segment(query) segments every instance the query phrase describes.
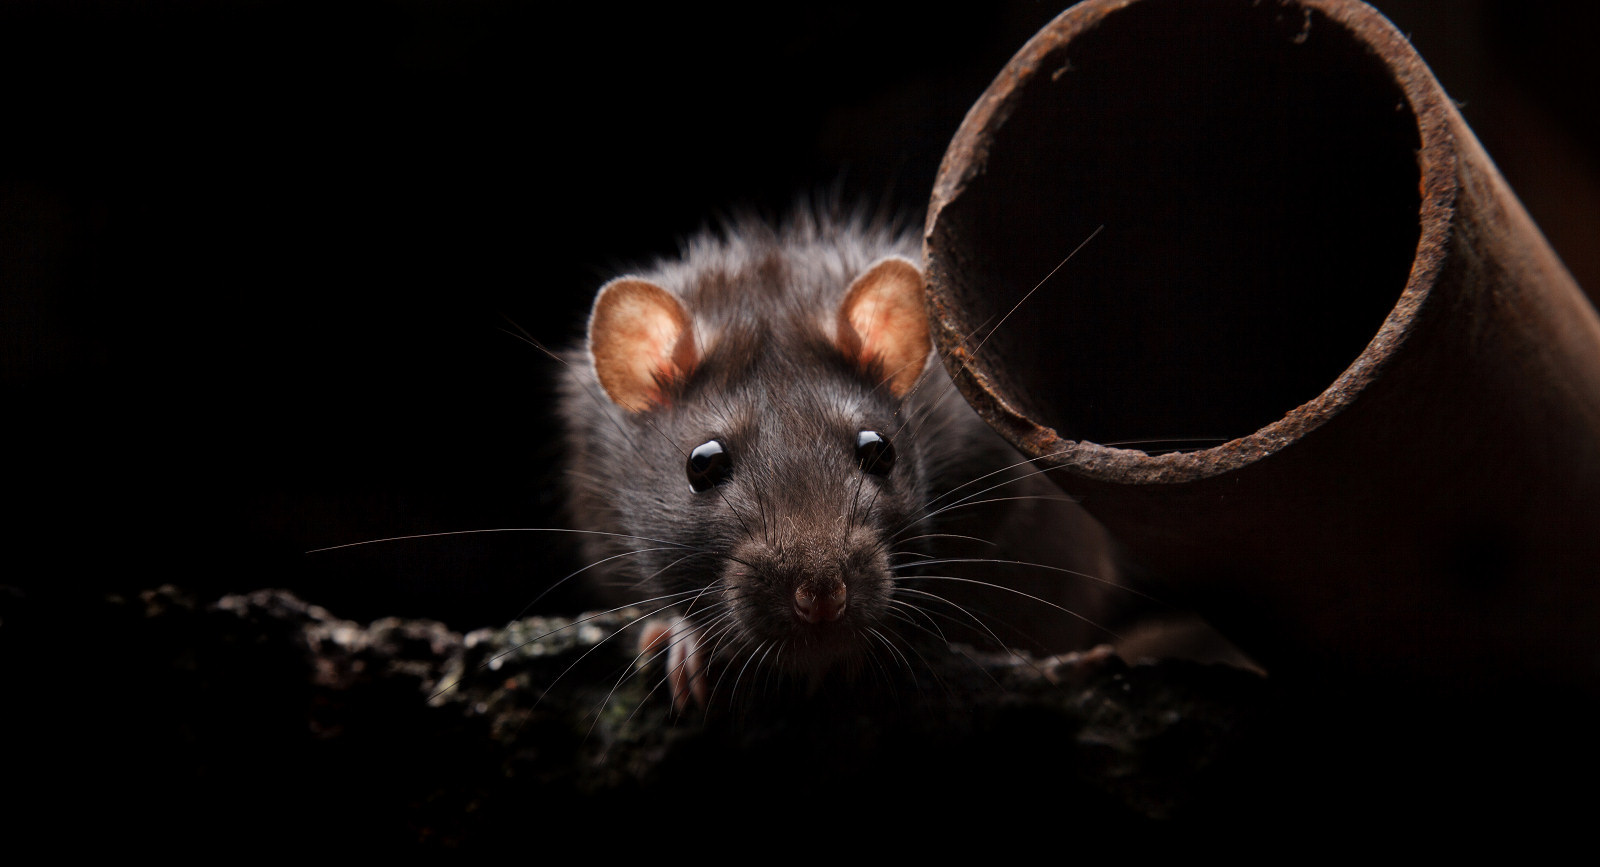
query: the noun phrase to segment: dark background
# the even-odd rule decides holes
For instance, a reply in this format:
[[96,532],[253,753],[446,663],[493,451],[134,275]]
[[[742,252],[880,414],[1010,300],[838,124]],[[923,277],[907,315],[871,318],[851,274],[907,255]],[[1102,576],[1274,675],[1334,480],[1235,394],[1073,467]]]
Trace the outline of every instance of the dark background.
[[[1056,3],[975,3],[949,11],[922,2],[678,9],[586,3],[552,13],[525,2],[9,2],[0,6],[0,378],[4,390],[9,592],[64,597],[178,582],[203,597],[266,586],[288,587],[352,620],[392,614],[437,617],[464,629],[508,620],[574,558],[561,536],[504,533],[391,543],[310,555],[312,548],[408,534],[470,529],[560,526],[550,361],[509,330],[558,347],[575,337],[595,287],[627,265],[674,252],[679,240],[733,206],[779,214],[802,193],[824,189],[900,210],[918,225],[942,151],[968,108],[1017,47],[1061,9]],[[1600,287],[1600,131],[1591,3],[1407,2],[1378,4],[1415,42],[1583,286]]]

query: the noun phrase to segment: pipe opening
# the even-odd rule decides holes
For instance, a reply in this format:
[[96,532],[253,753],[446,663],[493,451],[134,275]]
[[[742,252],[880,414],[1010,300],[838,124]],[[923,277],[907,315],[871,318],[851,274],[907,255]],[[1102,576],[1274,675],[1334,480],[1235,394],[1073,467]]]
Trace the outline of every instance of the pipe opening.
[[992,135],[986,166],[941,213],[929,239],[931,257],[946,257],[947,291],[969,330],[994,324],[1101,223],[1105,230],[1005,321],[977,358],[1009,403],[1067,438],[1158,451],[1177,446],[1202,448],[1251,434],[1319,395],[1360,355],[1404,290],[1419,241],[1419,136],[1416,118],[1385,64],[1342,26],[1317,12],[1274,3],[1147,0],[1108,14],[1098,25],[1049,51],[1017,96],[1011,116]]

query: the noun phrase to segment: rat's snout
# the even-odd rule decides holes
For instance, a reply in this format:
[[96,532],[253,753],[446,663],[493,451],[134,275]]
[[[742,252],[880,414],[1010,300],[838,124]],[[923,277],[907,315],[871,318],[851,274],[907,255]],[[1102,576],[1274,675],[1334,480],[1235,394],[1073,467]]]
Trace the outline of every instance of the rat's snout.
[[846,608],[848,596],[844,582],[836,578],[828,580],[803,582],[794,592],[794,610],[801,619],[812,624],[835,621],[842,616]]
[[871,531],[841,533],[837,525],[817,527],[796,521],[787,523],[788,533],[780,538],[763,536],[746,539],[730,553],[728,579],[741,618],[754,632],[772,638],[799,639],[814,653],[830,643],[848,642],[847,635],[876,619],[889,580],[886,560]]

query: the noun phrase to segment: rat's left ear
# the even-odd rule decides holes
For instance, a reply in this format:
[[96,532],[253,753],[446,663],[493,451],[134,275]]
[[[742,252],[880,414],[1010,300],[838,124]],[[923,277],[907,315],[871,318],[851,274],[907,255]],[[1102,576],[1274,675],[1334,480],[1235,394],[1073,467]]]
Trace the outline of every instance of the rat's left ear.
[[925,282],[919,269],[905,258],[894,257],[881,260],[853,282],[838,311],[837,344],[846,357],[863,369],[878,365],[895,397],[904,397],[913,387],[924,369],[931,347],[925,301]]

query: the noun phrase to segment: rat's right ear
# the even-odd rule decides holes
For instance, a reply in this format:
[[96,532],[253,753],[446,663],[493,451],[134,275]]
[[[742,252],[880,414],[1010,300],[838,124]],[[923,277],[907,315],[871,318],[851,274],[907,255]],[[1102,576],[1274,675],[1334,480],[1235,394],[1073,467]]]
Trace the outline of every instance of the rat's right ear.
[[678,299],[660,286],[635,278],[619,278],[601,287],[589,324],[589,348],[601,386],[613,402],[632,413],[667,404],[665,385],[687,377],[698,363],[691,319]]

